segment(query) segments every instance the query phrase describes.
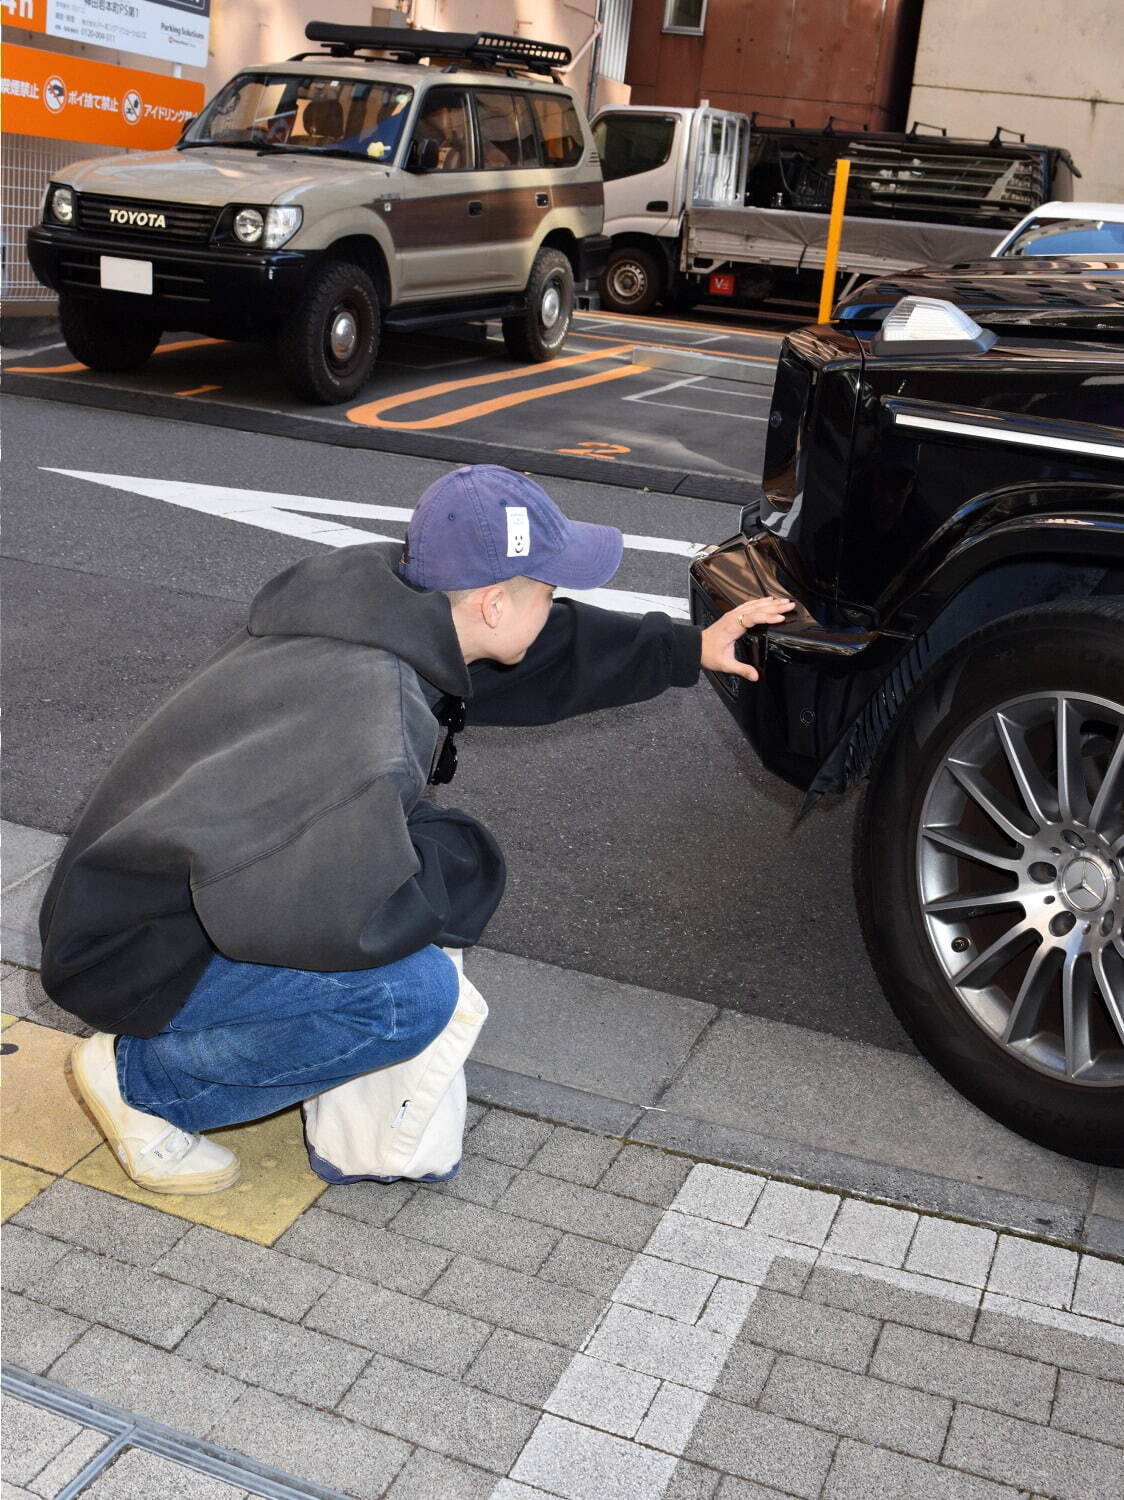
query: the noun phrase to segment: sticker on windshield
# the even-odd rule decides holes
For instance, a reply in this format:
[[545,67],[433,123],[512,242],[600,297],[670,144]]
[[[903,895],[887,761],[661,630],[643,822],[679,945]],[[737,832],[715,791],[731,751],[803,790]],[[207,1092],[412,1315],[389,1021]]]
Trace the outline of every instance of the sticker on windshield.
[[530,537],[528,512],[526,507],[507,507],[507,531],[508,539],[507,556],[512,557],[523,557],[529,554]]

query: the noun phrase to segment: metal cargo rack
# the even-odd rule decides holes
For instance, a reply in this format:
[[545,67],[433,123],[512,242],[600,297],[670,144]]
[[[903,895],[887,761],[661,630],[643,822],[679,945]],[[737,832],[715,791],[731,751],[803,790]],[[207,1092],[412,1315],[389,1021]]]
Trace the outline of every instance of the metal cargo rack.
[[988,141],[919,135],[917,125],[909,133],[839,131],[832,120],[826,129],[757,126],[752,142],[746,201],[752,206],[828,212],[838,157],[851,159],[851,194],[849,212],[915,220],[1009,227],[1049,196],[1057,168],[1061,163],[1078,176],[1067,153],[1057,148],[1002,141],[999,132]]
[[563,45],[489,32],[453,33],[395,28],[368,28],[313,21],[306,26],[305,33],[308,40],[322,44],[322,52],[295,54],[294,61],[317,56],[353,57],[361,53],[372,53],[400,62],[465,60],[477,67],[524,70],[557,78],[555,70],[566,67],[573,61],[570,49]]

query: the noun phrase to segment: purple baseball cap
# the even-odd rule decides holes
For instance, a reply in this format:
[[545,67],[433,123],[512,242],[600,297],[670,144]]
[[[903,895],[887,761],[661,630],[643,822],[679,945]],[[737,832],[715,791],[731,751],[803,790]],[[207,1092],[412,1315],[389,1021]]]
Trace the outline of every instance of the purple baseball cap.
[[410,521],[400,571],[409,582],[428,590],[453,590],[489,586],[520,574],[553,585],[581,590],[601,587],[616,573],[622,557],[623,537],[616,527],[570,520],[538,484],[523,474],[496,465],[476,465],[459,469],[432,483],[421,496]]

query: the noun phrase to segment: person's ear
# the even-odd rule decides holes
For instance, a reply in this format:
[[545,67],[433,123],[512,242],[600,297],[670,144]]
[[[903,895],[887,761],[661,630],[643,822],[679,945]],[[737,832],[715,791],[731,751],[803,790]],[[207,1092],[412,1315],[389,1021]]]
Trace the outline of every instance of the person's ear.
[[501,621],[503,616],[505,602],[505,592],[501,585],[493,585],[483,590],[480,599],[480,605],[481,615],[485,626],[491,629],[497,628]]

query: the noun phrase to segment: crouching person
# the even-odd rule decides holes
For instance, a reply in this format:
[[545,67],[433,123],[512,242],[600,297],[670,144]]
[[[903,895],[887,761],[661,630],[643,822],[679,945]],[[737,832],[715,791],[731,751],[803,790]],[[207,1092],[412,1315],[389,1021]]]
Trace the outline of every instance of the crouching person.
[[422,1052],[445,1029],[457,1005],[459,975],[445,949],[477,943],[504,892],[504,859],[491,833],[468,814],[425,800],[427,783],[448,781],[456,765],[452,734],[463,724],[540,725],[591,710],[634,702],[695,682],[701,667],[753,677],[733,651],[744,628],[782,619],[788,601],[753,601],[702,631],[658,613],[637,618],[554,597],[554,589],[587,590],[605,585],[620,563],[623,539],[616,528],[570,521],[534,481],[502,468],[480,466],[451,473],[424,492],[405,543],[359,545],[307,559],[267,582],[252,604],[248,622],[141,727],[100,782],[63,851],[42,907],[43,984],[56,1003],[98,1029],[73,1052],[74,1079],[127,1174],[150,1191],[207,1194],[237,1181],[239,1160],[204,1132],[273,1113]]

